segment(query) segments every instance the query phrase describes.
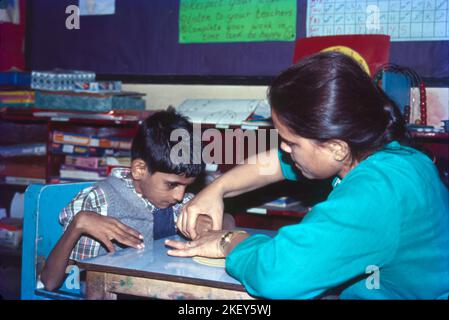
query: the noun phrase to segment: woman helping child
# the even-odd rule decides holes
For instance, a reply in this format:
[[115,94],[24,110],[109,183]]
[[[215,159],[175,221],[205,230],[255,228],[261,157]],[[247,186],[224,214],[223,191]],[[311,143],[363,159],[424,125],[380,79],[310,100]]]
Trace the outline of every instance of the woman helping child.
[[[167,241],[169,255],[184,256],[226,257],[226,271],[243,284],[249,293],[255,296],[277,299],[304,299],[322,297],[336,288],[343,288],[339,298],[358,299],[447,299],[449,295],[449,194],[439,177],[437,169],[428,157],[411,146],[402,116],[398,108],[359,66],[354,60],[340,53],[321,53],[305,59],[283,72],[274,79],[268,94],[274,125],[282,139],[280,149],[265,152],[275,170],[270,174],[263,174],[265,163],[239,165],[216,180],[200,193],[184,207],[177,223],[179,230],[193,240],[188,242]],[[284,179],[301,180],[299,172],[308,179],[321,179],[334,177],[333,190],[327,199],[313,207],[300,223],[282,228],[274,238],[263,235],[250,235],[240,231],[220,230],[223,211],[223,197],[232,197]],[[203,213],[209,215],[213,221],[213,230],[198,237],[195,228],[196,218]],[[365,278],[376,276],[374,286]]]

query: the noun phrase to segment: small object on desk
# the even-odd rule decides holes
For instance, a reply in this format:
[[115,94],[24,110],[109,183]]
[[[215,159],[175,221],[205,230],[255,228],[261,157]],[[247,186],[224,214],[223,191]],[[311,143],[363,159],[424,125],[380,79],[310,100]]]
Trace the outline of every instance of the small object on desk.
[[444,131],[449,133],[449,120],[442,120],[443,124]]
[[283,196],[284,197],[280,197],[264,204],[266,206],[270,206],[283,207],[283,208],[294,205],[299,203],[300,201],[296,199],[291,197]]
[[200,264],[207,265],[205,266],[220,267],[225,267],[225,258],[209,258],[197,256],[193,257],[192,256],[192,260]]

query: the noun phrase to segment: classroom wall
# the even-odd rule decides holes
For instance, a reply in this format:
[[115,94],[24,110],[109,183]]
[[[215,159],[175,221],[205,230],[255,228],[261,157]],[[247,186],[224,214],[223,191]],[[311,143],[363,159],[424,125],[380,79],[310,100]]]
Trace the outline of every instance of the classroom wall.
[[146,104],[146,108],[151,110],[158,109],[165,109],[170,105],[176,107],[186,99],[262,99],[266,98],[267,86],[247,86],[225,85],[170,85],[148,84],[123,84],[121,88],[125,91],[132,91],[145,93]]
[[[196,43],[179,43],[179,0],[116,0],[115,14],[86,16],[81,16],[79,29],[66,29],[66,8],[78,2],[71,0],[28,0],[28,21],[27,50],[29,54],[27,65],[31,70],[47,70],[55,68],[89,70],[105,75],[175,76],[233,76],[242,77],[274,76],[291,64],[295,45],[294,41],[247,41]],[[390,62],[412,68],[422,76],[428,78],[449,78],[449,41],[391,41]],[[307,29],[307,0],[297,0],[296,39],[305,38]],[[360,3],[360,9],[348,9],[351,15],[353,10],[360,10],[363,17],[363,6],[372,3],[384,8],[386,3],[399,1],[348,1],[348,8],[356,3]],[[412,1],[418,7],[423,5],[424,1]],[[401,1],[404,5],[411,7],[411,1]],[[441,0],[439,5],[446,5],[447,0]],[[236,4],[251,1],[230,1]],[[411,8],[404,17],[411,17]],[[403,23],[404,30],[408,30],[408,23]],[[337,2],[328,0],[330,7]],[[211,4],[221,1],[210,0]],[[394,17],[399,13],[394,11]],[[423,23],[416,23],[418,27]],[[386,18],[387,12],[383,12]],[[324,1],[313,1],[319,3]]]

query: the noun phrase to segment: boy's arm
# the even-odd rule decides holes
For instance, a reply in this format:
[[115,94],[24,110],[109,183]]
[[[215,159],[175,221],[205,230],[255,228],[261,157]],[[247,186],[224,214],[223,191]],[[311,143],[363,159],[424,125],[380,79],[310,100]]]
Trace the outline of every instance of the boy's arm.
[[[41,280],[47,290],[53,290],[60,286],[61,282],[65,276],[65,272],[69,258],[80,259],[95,256],[101,243],[105,245],[109,251],[115,251],[111,241],[115,239],[123,244],[137,248],[141,248],[141,235],[135,230],[123,224],[116,219],[107,217],[107,205],[106,198],[102,189],[97,186],[93,186],[80,191],[75,197],[62,211],[59,218],[61,223],[64,227],[65,231],[47,259],[44,269],[41,274]],[[81,236],[85,236],[82,244],[76,246],[79,241]],[[74,246],[75,250],[71,256]]]
[[143,236],[137,231],[127,226],[116,219],[108,217],[102,216],[95,212],[83,211],[76,214],[72,221],[48,257],[45,267],[41,274],[41,280],[47,290],[53,290],[59,287],[65,276],[65,271],[72,250],[81,235],[85,234],[98,240],[105,245],[110,252],[115,252],[114,246],[111,241],[115,240],[122,244],[139,249],[144,247],[142,242]]
[[59,287],[65,276],[65,272],[71,252],[73,248],[81,236],[81,232],[78,226],[79,214],[72,221],[55,246],[48,257],[41,275],[40,279],[44,285],[46,290],[51,291]]

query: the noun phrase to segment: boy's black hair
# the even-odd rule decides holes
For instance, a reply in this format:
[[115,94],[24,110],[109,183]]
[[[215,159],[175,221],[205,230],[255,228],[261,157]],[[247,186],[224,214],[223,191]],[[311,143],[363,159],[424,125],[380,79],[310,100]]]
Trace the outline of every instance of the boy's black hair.
[[[203,170],[203,163],[194,163],[193,158],[193,127],[187,118],[176,112],[174,108],[169,108],[168,110],[156,112],[143,121],[138,130],[133,140],[131,152],[132,160],[141,159],[145,162],[150,173],[161,172],[175,174],[184,174],[188,177],[195,177],[200,175]],[[171,159],[171,154],[172,148],[180,142],[178,140],[172,141],[170,139],[172,132],[177,129],[188,134],[190,154],[187,160],[180,163],[173,163]]]

